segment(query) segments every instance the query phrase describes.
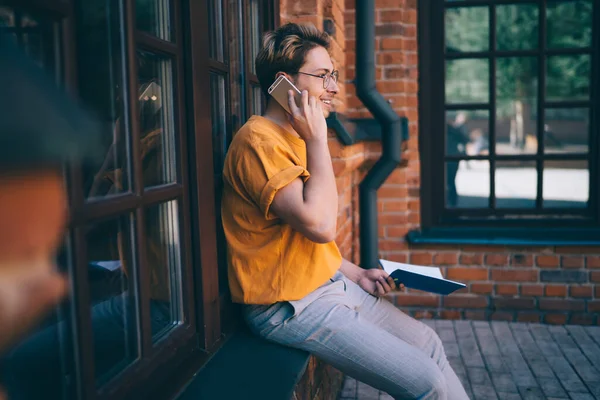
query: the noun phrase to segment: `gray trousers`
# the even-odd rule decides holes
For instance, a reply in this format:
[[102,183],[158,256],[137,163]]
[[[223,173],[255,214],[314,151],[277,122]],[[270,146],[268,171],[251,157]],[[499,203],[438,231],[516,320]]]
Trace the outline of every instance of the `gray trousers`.
[[280,344],[305,350],[348,375],[373,387],[388,393],[396,399],[439,399],[460,400],[469,399],[460,381],[447,361],[441,341],[435,332],[426,325],[405,314],[385,299],[375,297],[367,293],[339,272],[330,281],[299,301],[281,302],[270,305],[246,305],[243,309],[245,319],[252,331],[263,338]]

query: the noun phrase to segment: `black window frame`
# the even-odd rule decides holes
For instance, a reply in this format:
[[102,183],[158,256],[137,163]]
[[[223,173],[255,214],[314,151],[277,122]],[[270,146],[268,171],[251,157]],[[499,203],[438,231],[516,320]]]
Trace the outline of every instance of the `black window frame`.
[[[556,244],[600,244],[600,194],[596,183],[600,174],[600,135],[597,131],[600,127],[600,29],[594,25],[592,43],[590,50],[592,61],[590,89],[590,137],[588,163],[590,174],[589,215],[583,216],[575,210],[549,210],[529,218],[523,216],[531,213],[531,209],[521,210],[504,209],[491,214],[473,209],[445,208],[445,181],[444,160],[453,157],[445,155],[445,136],[438,132],[445,132],[446,110],[480,108],[476,105],[460,105],[449,107],[445,103],[445,60],[489,56],[492,61],[499,55],[533,55],[538,57],[539,70],[538,96],[543,99],[545,57],[549,54],[568,54],[569,50],[564,51],[546,50],[545,45],[545,27],[546,1],[540,0],[527,1],[539,5],[540,47],[533,51],[522,51],[500,52],[495,50],[495,4],[524,4],[514,0],[478,0],[464,1],[425,0],[418,3],[419,79],[419,144],[421,175],[420,199],[421,203],[421,229],[409,233],[407,240],[416,243],[441,243]],[[452,54],[445,51],[444,28],[444,10],[449,7],[489,6],[490,10],[490,50],[485,52]],[[543,160],[553,158],[544,153],[542,143],[536,155],[522,157],[535,161],[539,170]],[[495,90],[495,63],[491,61],[490,74],[490,94]],[[593,20],[600,20],[600,4],[594,3]],[[495,123],[494,103],[490,101],[490,128]],[[538,122],[543,116],[543,107],[548,103],[540,100],[538,104]],[[493,171],[493,158],[510,160],[512,156],[500,156],[491,154],[491,171]],[[538,173],[538,193],[542,190],[542,176]],[[493,189],[494,173],[490,172],[490,184]],[[460,159],[478,159],[482,156],[467,156]],[[494,140],[493,129],[490,129],[490,142]],[[539,122],[537,137],[543,134]]]

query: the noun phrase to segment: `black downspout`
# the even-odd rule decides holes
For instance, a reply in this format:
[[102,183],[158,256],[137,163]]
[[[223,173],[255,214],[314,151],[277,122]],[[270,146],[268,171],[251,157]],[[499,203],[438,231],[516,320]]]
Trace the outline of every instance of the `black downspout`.
[[378,266],[378,227],[377,204],[377,190],[399,164],[401,160],[401,147],[403,136],[403,130],[407,130],[406,119],[401,119],[384,98],[376,89],[375,69],[375,0],[356,0],[356,74],[355,83],[357,96],[380,124],[382,128],[382,155],[360,184],[359,189],[360,237],[360,263],[363,268],[373,268]]

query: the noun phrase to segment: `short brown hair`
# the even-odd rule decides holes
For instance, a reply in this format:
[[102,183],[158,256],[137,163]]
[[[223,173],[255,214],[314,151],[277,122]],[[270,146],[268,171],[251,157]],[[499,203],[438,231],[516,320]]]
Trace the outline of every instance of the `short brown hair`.
[[308,52],[318,46],[325,48],[329,53],[330,47],[330,38],[328,34],[320,31],[312,24],[303,24],[287,23],[274,31],[268,32],[263,36],[263,45],[256,58],[255,65],[257,76],[263,92],[268,99],[268,89],[275,80],[276,74],[281,71],[291,74],[296,74],[305,62],[305,58]]

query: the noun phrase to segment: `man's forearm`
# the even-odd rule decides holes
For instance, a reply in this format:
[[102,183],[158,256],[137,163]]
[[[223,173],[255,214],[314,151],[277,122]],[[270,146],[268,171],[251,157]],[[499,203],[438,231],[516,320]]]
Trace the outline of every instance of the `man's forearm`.
[[318,222],[319,226],[326,230],[332,229],[334,232],[337,221],[337,212],[338,202],[335,178],[333,171],[331,158],[326,140],[324,141],[315,141],[307,142],[307,168],[311,176],[306,183],[304,189],[304,202],[308,206]]
[[340,271],[349,279],[354,282],[357,283],[364,273],[364,270],[360,267],[349,261],[344,258],[340,267]]

